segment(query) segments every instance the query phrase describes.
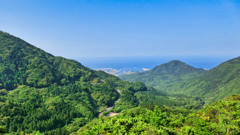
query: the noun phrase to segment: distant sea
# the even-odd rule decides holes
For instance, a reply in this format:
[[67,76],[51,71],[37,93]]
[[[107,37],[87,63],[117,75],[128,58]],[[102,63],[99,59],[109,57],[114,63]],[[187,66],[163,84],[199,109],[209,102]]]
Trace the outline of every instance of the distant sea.
[[84,65],[93,69],[111,68],[119,70],[121,73],[125,71],[142,71],[142,67],[143,68],[151,69],[161,64],[168,62],[172,60],[179,60],[184,62],[194,67],[198,68],[211,69],[215,67],[223,62],[231,59],[235,57],[162,57],[158,56],[152,57],[144,57],[138,56],[140,57],[109,57],[89,58],[81,58],[75,59]]

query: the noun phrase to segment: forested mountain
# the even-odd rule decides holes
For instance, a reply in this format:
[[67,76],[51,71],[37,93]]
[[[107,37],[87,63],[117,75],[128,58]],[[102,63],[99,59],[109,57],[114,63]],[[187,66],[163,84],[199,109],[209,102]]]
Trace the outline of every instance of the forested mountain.
[[156,105],[162,106],[163,105],[171,106],[171,107],[175,108],[200,109],[204,103],[202,99],[197,96],[188,95],[185,93],[179,93],[175,92],[171,93],[169,91],[173,88],[180,86],[184,83],[182,82],[188,81],[200,76],[206,72],[208,72],[206,70],[202,69],[195,68],[183,62],[176,60],[174,60],[167,63],[160,65],[156,67],[151,70],[143,72],[135,73],[128,75],[124,75],[120,76],[121,79],[130,81],[132,82],[137,81],[144,82],[144,83],[153,87],[157,89],[155,90],[138,93],[136,93],[136,95],[139,100],[140,105],[148,108],[152,108]]
[[0,116],[0,128],[2,132],[2,126],[6,128],[6,132],[13,134],[20,134],[38,132],[43,133],[46,135],[50,134],[54,135],[69,134],[99,115],[100,112],[104,111],[106,107],[111,106],[118,97],[116,90],[118,88],[121,92],[121,96],[118,103],[113,109],[113,111],[118,112],[124,109],[132,108],[138,105],[136,96],[134,96],[134,92],[147,90],[146,86],[142,83],[131,83],[118,79],[118,78],[100,71],[95,71],[88,68],[73,60],[69,60],[61,57],[56,57],[37,48],[22,40],[7,33],[0,31]]
[[239,94],[240,92],[240,57],[238,57],[225,62],[214,68],[205,73],[199,77],[196,78],[191,80],[192,81],[185,82],[181,84],[181,87],[174,87],[170,88],[172,92],[180,92],[193,95],[198,96],[206,100],[207,104],[224,98],[224,97],[233,95],[234,94]]
[[92,70],[85,67],[78,62],[73,60],[68,60],[61,57],[55,57],[51,54],[47,53],[40,49],[35,47],[20,39],[3,32],[0,32],[0,58],[1,56],[0,63],[0,76],[1,74],[0,83],[0,87],[5,88],[9,90],[13,89],[22,84],[39,88],[44,87],[50,86],[52,84],[56,83],[59,85],[65,85],[80,79],[81,76],[83,81],[90,81],[97,77]]
[[168,63],[159,66],[149,71],[130,75],[121,76],[121,78],[125,80],[136,81],[140,81],[152,86],[161,91],[164,91],[171,95],[172,94],[182,94],[186,95],[200,98],[208,104],[218,100],[222,99],[227,96],[231,96],[231,95],[240,93],[240,57],[227,61],[212,69],[205,72],[203,69],[197,69],[178,61],[172,61]]
[[207,72],[203,69],[198,69],[186,64],[186,63],[176,60],[163,64],[162,64],[148,71],[130,74],[128,75],[124,75],[120,76],[121,79],[130,81],[132,82],[137,81],[144,82],[144,83],[153,87],[157,89],[162,89],[165,87],[171,87],[172,84],[176,84],[176,83],[194,78],[200,76],[202,73]]
[[79,131],[71,135],[85,135],[89,134],[93,135],[98,134],[136,134],[157,135],[161,134],[166,135],[196,135],[194,134],[203,135],[225,135],[223,134],[231,135],[235,135],[240,134],[240,130],[239,126],[240,122],[240,95],[234,95],[225,99],[210,105],[205,108],[200,110],[196,112],[192,112],[189,110],[174,110],[167,108],[157,106],[151,110],[144,108],[140,107],[124,111],[119,115],[114,117],[109,118],[104,118],[96,119],[86,125],[78,130]]

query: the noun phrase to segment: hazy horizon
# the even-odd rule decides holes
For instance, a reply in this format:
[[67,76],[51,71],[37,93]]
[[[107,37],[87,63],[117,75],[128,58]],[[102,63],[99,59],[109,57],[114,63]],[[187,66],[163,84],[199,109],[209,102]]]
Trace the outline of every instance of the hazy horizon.
[[93,69],[108,68],[121,69],[138,71],[143,68],[151,69],[157,66],[168,62],[174,60],[179,60],[196,68],[198,68],[211,69],[228,60],[235,58],[236,57],[203,57],[205,56],[199,57],[168,57],[154,56],[144,57],[138,56],[140,57],[105,57],[85,58],[73,58],[78,61],[84,65]]

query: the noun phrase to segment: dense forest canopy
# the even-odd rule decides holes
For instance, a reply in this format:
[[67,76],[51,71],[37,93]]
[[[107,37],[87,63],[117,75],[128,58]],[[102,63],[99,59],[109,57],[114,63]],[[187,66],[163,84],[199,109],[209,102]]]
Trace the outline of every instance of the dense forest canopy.
[[240,95],[233,95],[235,96],[228,97],[207,107],[196,112],[192,112],[188,110],[180,109],[182,110],[173,110],[168,108],[155,106],[152,110],[140,107],[124,111],[119,115],[115,117],[107,118],[96,119],[86,125],[78,130],[77,132],[72,134],[73,135],[99,134],[147,134],[156,135],[160,134],[167,135],[185,135],[189,134],[194,135],[194,134],[209,135],[216,134],[221,135],[225,134],[229,135],[233,135],[240,134]]
[[92,70],[86,67],[74,60],[70,60],[60,57],[56,57],[37,48],[22,40],[4,32],[0,32],[0,89],[0,125],[5,126],[7,132],[14,134],[40,132],[46,134],[68,134],[76,130],[80,127],[84,125],[92,119],[98,117],[99,113],[105,110],[106,107],[113,105],[114,101],[118,98],[116,89],[121,89],[121,94],[120,101],[115,106],[113,111],[118,112],[124,109],[132,108],[138,105],[136,97],[133,93],[140,91],[146,91],[147,87],[142,83],[139,82],[133,83],[122,81],[116,77],[105,73],[105,72]]

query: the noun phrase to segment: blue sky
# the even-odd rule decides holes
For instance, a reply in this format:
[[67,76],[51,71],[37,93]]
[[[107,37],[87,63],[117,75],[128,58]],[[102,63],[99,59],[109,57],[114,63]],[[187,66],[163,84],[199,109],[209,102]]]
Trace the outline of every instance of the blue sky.
[[235,57],[240,55],[240,2],[237,0],[0,0],[0,30],[4,31],[19,37],[36,46],[55,55],[71,58],[114,57],[135,57],[139,56],[143,57],[156,56],[197,57],[201,56],[208,57]]

